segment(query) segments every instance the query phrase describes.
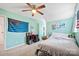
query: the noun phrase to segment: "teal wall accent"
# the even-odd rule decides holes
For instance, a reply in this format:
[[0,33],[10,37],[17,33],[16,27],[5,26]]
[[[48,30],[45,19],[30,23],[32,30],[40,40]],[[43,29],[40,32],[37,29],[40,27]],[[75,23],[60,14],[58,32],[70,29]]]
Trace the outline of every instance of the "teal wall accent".
[[6,39],[6,48],[10,48],[14,47],[18,45],[25,44],[25,33],[15,33],[7,32],[6,35],[7,36]]
[[[71,17],[67,19],[58,20],[60,21],[56,20],[58,21],[53,21],[47,22],[47,26],[46,24],[47,28],[47,35],[51,35],[53,32],[57,32],[70,34],[72,31],[74,19],[75,18]],[[57,22],[58,24],[62,24],[65,23],[65,24],[64,28],[62,25],[62,27],[55,30],[52,29],[52,24]]]
[[[21,21],[28,22],[29,24],[29,32],[34,32],[38,34],[39,33],[38,30],[38,24],[35,20],[34,22],[34,19],[28,18],[17,14],[12,12],[6,11],[8,10],[0,9],[0,15],[5,16],[6,17],[5,22],[5,29],[6,35],[5,33],[6,37],[5,38],[6,42],[5,40],[6,45],[5,43],[6,47],[6,48],[10,48],[14,47],[18,45],[25,44],[25,33],[16,33],[8,32],[8,23],[7,19],[10,18],[15,19]],[[31,29],[31,27],[32,27],[32,28]]]

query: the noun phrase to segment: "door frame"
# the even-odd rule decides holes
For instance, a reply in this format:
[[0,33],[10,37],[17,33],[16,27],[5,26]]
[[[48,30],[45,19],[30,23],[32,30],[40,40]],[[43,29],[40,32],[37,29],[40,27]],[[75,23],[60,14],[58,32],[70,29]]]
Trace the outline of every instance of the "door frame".
[[6,16],[2,15],[0,15],[0,17],[3,17],[4,19],[4,39],[3,40],[4,46],[3,50],[7,49],[6,48],[6,30],[7,28],[5,23],[7,23],[6,20],[7,19]]

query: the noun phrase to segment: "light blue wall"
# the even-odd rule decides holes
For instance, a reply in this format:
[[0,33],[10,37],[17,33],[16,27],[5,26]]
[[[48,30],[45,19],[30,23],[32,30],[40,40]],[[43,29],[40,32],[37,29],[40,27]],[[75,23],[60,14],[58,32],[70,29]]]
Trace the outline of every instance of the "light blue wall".
[[[5,22],[5,30],[6,34],[4,35],[6,35],[5,40],[6,45],[5,43],[6,47],[6,48],[10,48],[14,47],[18,45],[25,44],[25,33],[16,33],[8,32],[8,23],[7,19],[10,18],[22,21],[30,23],[29,24],[29,32],[32,32],[30,31],[37,33],[38,34],[39,33],[38,30],[38,24],[35,20],[34,22],[34,19],[29,19],[31,18],[24,17],[15,13],[13,13],[3,9],[0,9],[0,15],[5,16],[6,17]],[[31,27],[32,27],[32,28],[31,29]]]
[[25,42],[25,33],[15,33],[7,32],[6,35],[7,36],[6,39],[6,48],[9,48],[14,47],[18,45],[24,44]]
[[[51,21],[47,23],[47,35],[53,34],[51,33],[53,32],[57,32],[70,34],[72,31],[74,19],[75,18],[71,17],[67,19],[62,20],[64,19],[57,21]],[[52,29],[52,24],[57,22],[58,24],[62,24],[65,23],[65,26],[62,26],[62,27],[55,30]]]

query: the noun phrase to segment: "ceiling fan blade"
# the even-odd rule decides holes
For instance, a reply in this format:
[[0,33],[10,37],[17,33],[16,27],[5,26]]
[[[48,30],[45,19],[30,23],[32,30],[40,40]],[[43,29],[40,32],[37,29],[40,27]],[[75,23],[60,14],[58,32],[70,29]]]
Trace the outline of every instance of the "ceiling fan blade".
[[43,5],[37,7],[36,9],[40,9],[45,8],[45,7],[44,3]]
[[33,9],[37,8],[36,7],[36,5],[33,5]]
[[32,5],[30,3],[26,3],[28,6],[32,8]]
[[37,12],[41,14],[41,15],[45,15],[43,13],[37,10]]
[[30,10],[22,10],[23,12],[28,11],[32,11]]

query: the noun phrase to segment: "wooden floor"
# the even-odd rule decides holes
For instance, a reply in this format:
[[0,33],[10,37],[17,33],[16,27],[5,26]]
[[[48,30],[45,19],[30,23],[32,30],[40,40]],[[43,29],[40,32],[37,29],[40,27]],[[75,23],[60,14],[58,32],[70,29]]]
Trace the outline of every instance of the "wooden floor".
[[25,45],[21,46],[11,49],[7,50],[3,50],[3,49],[4,48],[0,49],[0,56],[35,56],[35,52],[37,48],[37,44],[34,44],[30,45]]

